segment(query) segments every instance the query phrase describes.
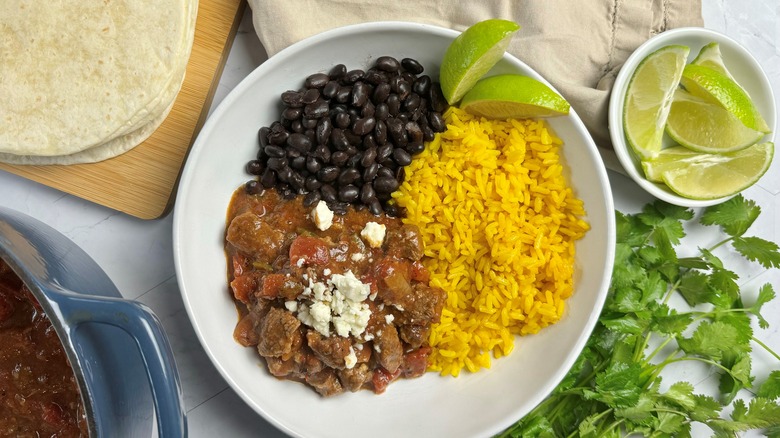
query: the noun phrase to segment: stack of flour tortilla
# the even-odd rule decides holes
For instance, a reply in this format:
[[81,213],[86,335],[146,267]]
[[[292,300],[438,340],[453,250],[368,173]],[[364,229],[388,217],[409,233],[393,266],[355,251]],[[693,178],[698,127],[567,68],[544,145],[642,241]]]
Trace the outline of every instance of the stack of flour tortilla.
[[36,165],[90,163],[104,160],[128,151],[148,138],[166,118],[181,87],[193,42],[198,0],[91,0],[69,1],[1,0],[0,5],[0,162]]

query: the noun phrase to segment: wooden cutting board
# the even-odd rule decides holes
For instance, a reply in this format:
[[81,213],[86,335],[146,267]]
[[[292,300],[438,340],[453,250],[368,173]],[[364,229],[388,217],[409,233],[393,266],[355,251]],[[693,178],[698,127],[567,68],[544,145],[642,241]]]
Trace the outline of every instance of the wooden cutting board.
[[123,155],[98,163],[63,166],[17,166],[0,163],[0,169],[13,173],[113,209],[144,219],[153,219],[164,215],[172,205],[179,176],[188,151],[204,122],[246,4],[244,0],[200,0],[193,45],[183,84],[169,115],[158,129],[143,143]]

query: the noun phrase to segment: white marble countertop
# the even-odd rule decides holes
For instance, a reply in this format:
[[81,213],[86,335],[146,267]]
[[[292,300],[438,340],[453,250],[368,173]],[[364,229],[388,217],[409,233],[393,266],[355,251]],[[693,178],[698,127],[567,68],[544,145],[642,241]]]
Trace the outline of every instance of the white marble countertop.
[[[0,204],[28,214],[52,226],[74,241],[93,257],[112,279],[126,298],[136,299],[150,306],[162,320],[174,349],[181,377],[191,436],[195,438],[220,436],[229,437],[284,436],[246,405],[228,386],[218,373],[199,344],[182,303],[175,276],[172,251],[172,215],[150,221],[136,219],[0,170]],[[780,102],[780,6],[765,0],[703,0],[703,14],[706,27],[725,33],[747,47],[761,63],[775,88],[775,99]],[[267,58],[251,24],[251,11],[247,8],[214,99],[213,109],[231,89]],[[773,166],[760,182],[745,193],[746,198],[755,200],[762,208],[762,215],[750,234],[780,242],[780,160],[775,160]],[[616,207],[623,212],[634,212],[651,199],[626,177],[610,172]],[[747,288],[752,282],[771,283],[780,291],[780,274],[777,270],[765,272],[760,266],[745,263],[739,276]],[[770,330],[756,332],[759,338],[766,340],[776,351],[780,351],[780,337],[772,336],[780,326],[780,304],[774,303],[766,312],[771,324]],[[686,378],[699,388],[711,383],[707,371],[682,367],[672,371],[680,378]],[[754,371],[780,368],[768,355],[757,354]]]

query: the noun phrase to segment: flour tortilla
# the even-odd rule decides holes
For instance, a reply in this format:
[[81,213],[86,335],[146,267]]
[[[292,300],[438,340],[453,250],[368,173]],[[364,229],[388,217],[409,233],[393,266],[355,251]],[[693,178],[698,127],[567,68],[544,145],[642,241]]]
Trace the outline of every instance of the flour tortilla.
[[172,103],[162,114],[137,130],[114,139],[95,147],[68,155],[44,156],[35,156],[0,153],[0,162],[15,165],[65,165],[95,163],[118,156],[132,149],[150,137],[166,118],[173,106]]
[[140,138],[139,133],[149,129],[173,103],[182,83],[194,36],[197,0],[89,0],[76,2],[24,0],[0,0],[0,152],[22,156],[68,156],[97,147],[107,150],[127,150],[110,146],[119,143],[126,144],[129,138]]

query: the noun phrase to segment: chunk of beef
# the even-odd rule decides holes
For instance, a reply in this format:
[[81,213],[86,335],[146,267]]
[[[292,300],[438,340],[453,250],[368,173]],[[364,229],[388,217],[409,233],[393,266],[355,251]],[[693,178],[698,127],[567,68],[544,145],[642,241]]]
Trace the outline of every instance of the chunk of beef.
[[399,337],[411,348],[419,348],[428,338],[430,331],[430,325],[404,324],[399,327]]
[[296,374],[298,369],[298,364],[292,359],[284,360],[280,358],[276,357],[265,357],[266,361],[267,367],[269,371],[273,376],[278,377],[283,377],[292,376]]
[[412,292],[404,296],[396,305],[399,310],[403,309],[398,316],[398,323],[403,324],[408,324],[423,325],[438,322],[440,319],[442,309],[446,300],[446,294],[443,290],[420,283],[414,283],[412,286]]
[[271,308],[267,314],[262,319],[259,324],[259,342],[257,347],[259,354],[265,357],[279,357],[291,354],[296,332],[300,325],[300,321],[288,311],[277,308]]
[[335,370],[327,368],[317,373],[309,374],[305,377],[306,382],[316,389],[316,391],[323,396],[330,396],[342,393],[344,389],[336,375]]
[[350,352],[351,343],[349,339],[339,336],[324,337],[319,333],[310,329],[306,335],[306,337],[309,347],[322,362],[330,368],[341,369],[345,368],[345,358]]
[[366,363],[361,363],[350,369],[337,370],[338,377],[341,383],[344,388],[352,392],[360,390],[365,383],[370,380],[372,376],[372,372]]
[[279,248],[283,245],[284,235],[281,231],[275,229],[263,221],[261,217],[252,212],[245,212],[235,217],[228,226],[226,240],[239,250],[252,255],[262,262],[270,263],[275,259],[279,252]]
[[282,284],[277,293],[278,297],[282,298],[289,301],[295,300],[304,290],[304,284],[299,281],[289,278],[287,278]]
[[416,225],[405,224],[399,229],[392,229],[388,231],[385,241],[385,244],[390,254],[408,259],[412,261],[418,261],[423,255],[423,245],[419,229]]
[[376,337],[373,341],[378,363],[388,371],[394,373],[401,365],[403,358],[403,348],[396,329],[393,325],[387,325],[378,332]]

